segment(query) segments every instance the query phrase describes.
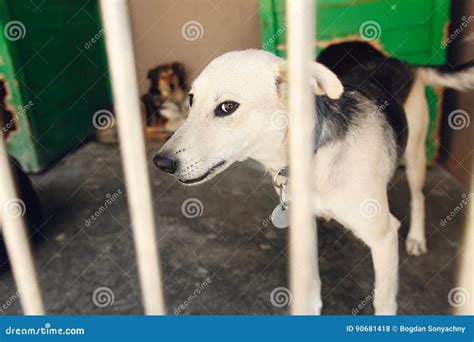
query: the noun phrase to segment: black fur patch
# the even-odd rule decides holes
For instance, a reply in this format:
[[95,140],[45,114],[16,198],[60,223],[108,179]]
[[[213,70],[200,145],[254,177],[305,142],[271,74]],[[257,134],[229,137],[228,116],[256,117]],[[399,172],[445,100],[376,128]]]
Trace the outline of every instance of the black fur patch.
[[[320,54],[318,61],[333,71],[339,78],[347,91],[352,89],[358,92],[375,104],[384,115],[397,140],[397,155],[401,156],[406,146],[408,135],[408,128],[403,106],[413,85],[416,69],[410,65],[393,58],[388,58],[369,44],[361,42],[349,42],[330,46]],[[334,122],[340,127],[335,131],[339,134],[347,130],[352,115],[357,115],[357,109],[354,103],[350,102],[348,98],[343,96],[338,102],[338,112],[343,112],[337,115],[348,121],[344,124]],[[348,106],[352,108],[343,108]]]
[[316,148],[318,148],[336,141],[343,140],[354,121],[354,116],[357,112],[357,100],[353,97],[348,92],[344,92],[340,99],[336,100],[333,100],[325,96],[318,96],[316,100],[317,114],[317,125],[320,125],[320,130],[317,128],[315,133],[316,137]]

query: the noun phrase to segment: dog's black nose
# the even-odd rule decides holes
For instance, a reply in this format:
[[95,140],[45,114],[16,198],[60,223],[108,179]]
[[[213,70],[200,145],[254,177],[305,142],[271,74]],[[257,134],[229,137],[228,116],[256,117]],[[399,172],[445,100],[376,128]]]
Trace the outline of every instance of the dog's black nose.
[[153,163],[161,170],[168,173],[173,174],[177,170],[178,166],[178,162],[172,157],[168,155],[162,154],[158,154],[153,158]]

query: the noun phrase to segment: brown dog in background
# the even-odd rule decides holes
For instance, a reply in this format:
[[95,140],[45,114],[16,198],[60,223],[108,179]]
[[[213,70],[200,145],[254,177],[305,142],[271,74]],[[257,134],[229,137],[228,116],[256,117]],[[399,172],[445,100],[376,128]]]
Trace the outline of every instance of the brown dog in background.
[[[175,62],[168,64],[164,64],[150,70],[147,77],[150,81],[150,87],[147,94],[142,97],[142,102],[145,108],[146,116],[146,126],[157,126],[163,124],[167,130],[174,131],[180,124],[187,115],[186,100],[185,66],[181,63]],[[174,115],[169,115],[171,113]]]

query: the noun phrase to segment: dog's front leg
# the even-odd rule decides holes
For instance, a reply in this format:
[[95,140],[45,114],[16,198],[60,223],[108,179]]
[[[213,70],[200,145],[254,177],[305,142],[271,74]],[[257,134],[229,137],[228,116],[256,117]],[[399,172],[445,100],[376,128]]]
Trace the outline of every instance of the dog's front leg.
[[396,298],[398,287],[398,228],[400,224],[396,218],[389,214],[388,221],[389,229],[387,229],[381,234],[371,240],[369,245],[373,260],[375,275],[374,303],[375,315],[395,315],[397,312],[397,305]]
[[315,270],[315,272],[313,272],[314,276],[314,282],[312,287],[314,292],[313,293],[313,303],[312,301],[311,306],[313,309],[313,315],[319,315],[321,314],[322,306],[321,285],[322,286],[317,260],[313,260],[315,264],[313,266]]

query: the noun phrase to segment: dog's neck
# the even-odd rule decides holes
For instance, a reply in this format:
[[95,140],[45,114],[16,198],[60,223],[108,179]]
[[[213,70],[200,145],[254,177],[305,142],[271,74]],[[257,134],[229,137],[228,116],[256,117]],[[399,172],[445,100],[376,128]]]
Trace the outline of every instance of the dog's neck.
[[[282,130],[280,134],[270,134],[269,132],[265,138],[255,151],[253,151],[251,158],[259,162],[268,170],[272,172],[276,172],[288,166],[288,132]],[[325,124],[325,119],[326,107],[322,98],[318,97],[316,100],[317,114],[316,125],[314,131],[315,147],[315,153],[321,147],[323,132]]]
[[281,169],[288,166],[288,141],[286,132],[282,132],[280,136],[267,136],[253,151],[250,157],[258,162],[264,166],[268,170],[273,172]]

